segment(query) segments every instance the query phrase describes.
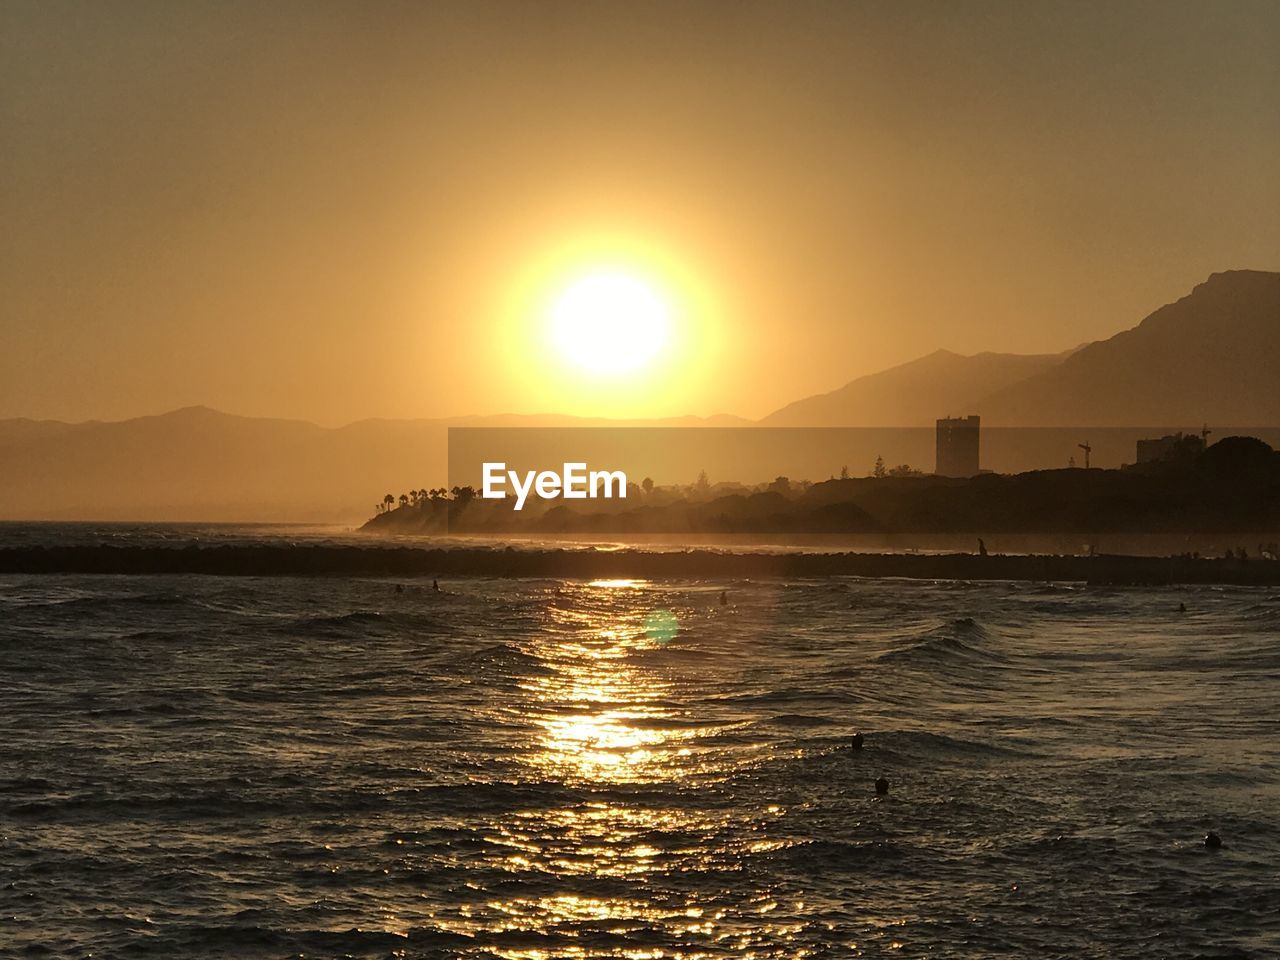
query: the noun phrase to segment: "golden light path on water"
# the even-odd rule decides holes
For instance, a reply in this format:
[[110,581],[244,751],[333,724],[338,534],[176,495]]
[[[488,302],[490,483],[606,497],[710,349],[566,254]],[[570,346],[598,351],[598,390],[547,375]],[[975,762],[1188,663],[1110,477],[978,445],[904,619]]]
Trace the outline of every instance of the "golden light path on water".
[[[385,578],[90,578],[14,580],[0,595],[0,658],[10,681],[0,809],[0,954],[17,956],[326,957],[484,960],[530,958],[1142,957],[1273,956],[1280,935],[1273,864],[1280,861],[1274,739],[1277,603],[1270,590],[1117,588],[1070,584],[786,578],[595,583],[499,577],[390,585]],[[1221,849],[1202,842],[1213,828],[1225,832]]]
[[[723,756],[701,742],[734,725],[691,717],[683,699],[687,686],[697,682],[696,669],[665,663],[661,652],[678,636],[679,616],[649,604],[647,583],[630,580],[602,580],[566,589],[562,601],[550,606],[551,622],[534,653],[548,669],[524,682],[511,718],[531,722],[540,733],[523,758],[530,780],[549,780],[598,791],[606,798],[552,809],[525,810],[494,824],[485,839],[501,852],[501,868],[514,876],[578,878],[583,888],[605,881],[612,895],[558,894],[496,898],[461,912],[466,921],[454,929],[486,944],[485,955],[518,960],[549,960],[553,957],[699,958],[732,954],[752,957],[752,946],[784,943],[803,926],[794,921],[804,903],[788,903],[790,922],[770,921],[779,904],[769,891],[744,886],[732,927],[725,925],[727,906],[704,907],[705,892],[692,891],[678,899],[642,897],[646,875],[697,870],[740,871],[742,856],[786,845],[764,837],[724,842],[740,833],[736,816],[717,814],[703,806],[641,805],[608,796],[610,787],[661,785],[665,791],[709,789],[733,772]],[[629,937],[629,944],[542,947],[504,944],[500,938],[549,932],[562,936],[578,931]],[[782,810],[773,804],[756,812],[761,820],[781,817]],[[639,947],[646,930],[668,946]],[[715,946],[714,953],[691,948],[690,940]]]

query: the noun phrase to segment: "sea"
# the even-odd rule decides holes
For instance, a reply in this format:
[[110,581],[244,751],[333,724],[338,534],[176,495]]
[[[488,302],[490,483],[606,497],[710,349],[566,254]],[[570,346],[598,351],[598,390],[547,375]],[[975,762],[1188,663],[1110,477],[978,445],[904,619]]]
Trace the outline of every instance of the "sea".
[[[1101,588],[1065,583],[876,580],[562,580],[0,575],[0,958],[794,958],[798,957],[1263,958],[1280,956],[1280,598],[1272,587]],[[243,529],[236,539],[278,538],[288,533]]]

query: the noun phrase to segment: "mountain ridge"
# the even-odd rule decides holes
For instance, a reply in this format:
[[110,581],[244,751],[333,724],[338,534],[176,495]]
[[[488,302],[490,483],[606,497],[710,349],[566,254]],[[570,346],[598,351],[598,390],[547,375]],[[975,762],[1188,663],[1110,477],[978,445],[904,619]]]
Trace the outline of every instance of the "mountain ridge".
[[833,391],[795,401],[760,420],[763,425],[822,426],[927,426],[939,417],[979,413],[986,426],[1122,426],[1210,421],[1267,425],[1280,422],[1280,389],[1273,371],[1280,368],[1280,272],[1244,269],[1215,272],[1181,298],[1155,309],[1134,326],[1057,354],[1008,354],[992,352],[964,355],[942,350],[854,380]]
[[297,419],[242,416],[199,405],[118,421],[0,420],[0,519],[294,520],[359,523],[382,492],[436,484],[444,475],[449,427],[562,427],[931,426],[935,417],[980,413],[985,426],[1150,426],[1154,424],[1251,424],[1257,427],[1280,426],[1280,273],[1248,270],[1215,273],[1184,296],[1153,311],[1132,328],[1063,353],[1026,355],[986,352],[966,356],[944,349],[853,381],[837,390],[796,401],[757,422],[726,415],[639,420],[512,414],[443,418],[368,418],[332,428]]
[[1217,271],[1186,295],[1151,312],[1135,326],[1085,346],[1038,376],[998,389],[976,403],[974,408],[992,425],[1063,426],[1077,424],[1120,426],[1139,423],[1215,421],[1263,426],[1280,423],[1280,383],[1275,372],[1280,368],[1280,273],[1254,270]]
[[1008,385],[1054,365],[1070,353],[1026,355],[986,351],[968,356],[941,349],[915,359],[856,379],[835,390],[798,400],[759,420],[760,425],[771,426],[929,426],[938,417],[958,413],[995,385]]

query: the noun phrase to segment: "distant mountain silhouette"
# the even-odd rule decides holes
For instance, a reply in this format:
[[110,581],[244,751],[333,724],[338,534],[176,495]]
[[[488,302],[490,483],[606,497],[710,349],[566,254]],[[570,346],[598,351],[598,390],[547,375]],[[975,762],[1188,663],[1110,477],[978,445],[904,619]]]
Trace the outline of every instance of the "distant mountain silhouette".
[[967,357],[942,350],[892,369],[860,378],[835,391],[797,401],[762,419],[769,426],[921,426],[947,415],[982,414],[984,426],[1138,426],[1205,423],[1269,426],[1280,422],[1280,273],[1239,270],[1214,274],[1185,297],[1155,311],[1134,328],[1057,355],[979,354]]
[[[556,416],[512,416],[360,421],[334,430],[303,421],[231,416],[202,406],[117,422],[0,421],[0,519],[271,520],[359,523],[384,493],[434,486],[443,480],[449,426],[747,426],[749,422],[733,417],[624,421]],[[834,392],[795,402],[760,421],[764,426],[926,426],[939,416],[981,413],[984,426],[1089,426],[1272,427],[1280,425],[1280,272],[1235,271],[1214,274],[1187,296],[1152,313],[1135,328],[1064,354],[1029,356],[987,353],[966,357],[944,351],[857,380]],[[1074,453],[1075,436],[1057,445]],[[1129,442],[1111,459],[1128,458]]]
[[1213,274],[1188,295],[1153,312],[1136,327],[1080,349],[1058,365],[1020,382],[991,392],[971,410],[984,416],[984,425],[1111,425],[1224,423],[1268,426],[1280,423],[1280,273],[1242,270]]
[[[200,406],[116,422],[92,421],[78,424],[20,419],[0,421],[0,519],[46,519],[361,522],[384,492],[444,482],[448,427],[609,426],[619,421],[558,416],[505,416],[405,420],[371,419],[332,429],[304,421],[236,416]],[[724,416],[621,422],[628,426],[736,426],[748,421]]]
[[984,353],[966,357],[943,349],[887,370],[858,378],[835,391],[798,400],[762,419],[764,426],[931,426],[938,417],[968,413],[979,398],[1051,368],[1062,362],[1070,353],[1038,355]]

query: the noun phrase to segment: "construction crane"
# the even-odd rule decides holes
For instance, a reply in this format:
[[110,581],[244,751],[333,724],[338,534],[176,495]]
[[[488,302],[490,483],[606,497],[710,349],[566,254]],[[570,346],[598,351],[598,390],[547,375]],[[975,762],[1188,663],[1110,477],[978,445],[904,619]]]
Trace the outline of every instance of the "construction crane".
[[1090,444],[1087,442],[1077,444],[1078,447],[1084,451],[1085,462],[1084,463],[1085,469],[1090,469],[1090,455],[1092,448]]

